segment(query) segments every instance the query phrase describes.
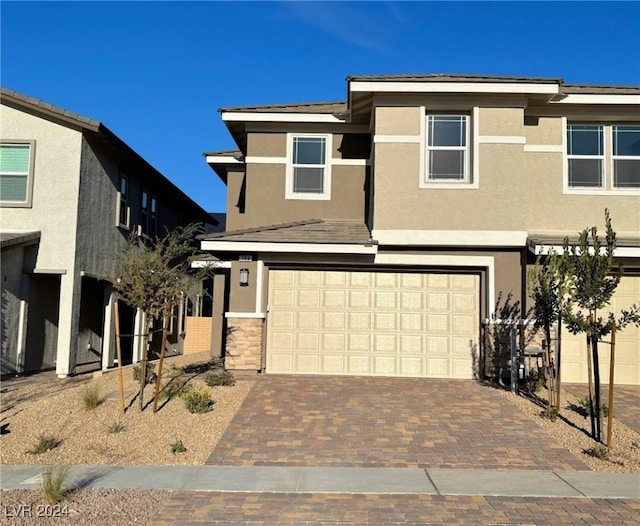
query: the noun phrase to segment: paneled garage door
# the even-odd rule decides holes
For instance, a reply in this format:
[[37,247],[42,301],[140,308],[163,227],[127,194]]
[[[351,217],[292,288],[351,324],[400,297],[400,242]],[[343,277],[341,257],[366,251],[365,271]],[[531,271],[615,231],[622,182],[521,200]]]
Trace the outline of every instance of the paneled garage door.
[[[627,326],[624,330],[616,333],[615,382],[620,384],[635,385],[640,385],[640,329],[632,326]],[[568,382],[587,383],[587,357],[586,338],[584,334],[572,335],[565,329],[562,335],[562,382]],[[631,305],[640,301],[640,277],[632,276],[624,276],[616,290],[612,303],[605,311],[612,311],[619,315],[621,309],[628,309]],[[602,343],[599,347],[601,382],[608,383],[609,376],[610,346]],[[604,338],[609,341],[609,337]]]
[[464,274],[276,270],[269,273],[269,309],[267,325],[267,373],[278,373],[395,376],[413,376],[437,378],[472,378],[478,352],[479,302],[479,279],[478,275]]

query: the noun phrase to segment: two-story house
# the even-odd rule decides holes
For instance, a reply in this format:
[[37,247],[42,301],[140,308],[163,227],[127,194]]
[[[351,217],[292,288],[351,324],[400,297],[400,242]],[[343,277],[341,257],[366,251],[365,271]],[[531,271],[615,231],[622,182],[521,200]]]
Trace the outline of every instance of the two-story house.
[[[193,222],[216,224],[215,220],[100,122],[3,88],[0,93],[0,225],[2,252],[2,375],[54,368],[62,378],[85,364],[105,368],[112,365],[115,357],[113,291],[107,278],[114,275],[116,256],[133,231],[142,240],[164,234],[166,230]],[[138,361],[142,347],[142,314],[121,304],[119,318],[125,362]],[[177,327],[169,340],[177,352],[182,336]]]
[[[527,296],[527,273],[538,255],[587,227],[604,225],[604,208],[609,208],[618,237],[617,260],[624,261],[626,272],[613,304],[617,310],[640,300],[640,87],[567,85],[562,79],[429,74],[421,75],[347,77],[347,102],[232,107],[219,110],[239,150],[207,153],[206,161],[228,187],[227,232],[203,237],[201,246],[217,259],[219,284],[226,280],[227,297],[214,314],[225,328],[227,368],[282,373],[470,378],[484,373],[480,370],[482,320],[493,318],[507,296],[525,312],[531,303]],[[619,383],[640,384],[640,330],[627,328],[618,338],[616,364]],[[578,382],[586,380],[583,338],[565,336],[563,343],[563,379]]]

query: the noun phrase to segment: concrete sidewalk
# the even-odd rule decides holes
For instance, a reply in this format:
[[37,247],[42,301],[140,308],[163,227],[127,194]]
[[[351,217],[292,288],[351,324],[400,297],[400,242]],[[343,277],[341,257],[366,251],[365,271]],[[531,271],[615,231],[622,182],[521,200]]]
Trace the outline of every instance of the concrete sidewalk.
[[[407,494],[475,496],[607,498],[640,499],[640,474],[616,474],[588,471],[514,470],[419,468],[286,467],[180,466],[95,466],[80,465],[72,467],[69,485],[80,488],[142,489],[225,492],[286,493]],[[40,487],[43,466],[0,466],[0,488],[4,490],[13,489],[36,489]]]

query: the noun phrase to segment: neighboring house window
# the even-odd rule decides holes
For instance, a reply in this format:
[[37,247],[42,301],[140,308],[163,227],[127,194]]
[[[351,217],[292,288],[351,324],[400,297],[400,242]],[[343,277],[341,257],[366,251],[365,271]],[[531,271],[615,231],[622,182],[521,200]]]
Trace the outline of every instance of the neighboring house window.
[[603,188],[604,144],[604,133],[602,125],[570,124],[567,128],[568,183],[570,188]]
[[0,201],[3,207],[27,207],[31,206],[33,179],[33,170],[35,142],[4,142],[0,144]]
[[129,194],[128,181],[125,176],[121,175],[119,179],[119,188],[117,200],[117,226],[125,228],[129,228],[130,224],[130,208],[128,204],[128,198]]
[[469,117],[465,115],[427,115],[427,182],[470,182],[469,169]]
[[292,135],[290,139],[290,147],[289,164],[287,172],[287,197],[306,199],[328,198],[330,191],[330,169],[328,159],[328,154],[330,150],[329,136],[301,135]]
[[613,150],[613,184],[614,188],[640,188],[640,125],[616,125],[612,127]]
[[152,196],[144,189],[141,194],[141,209],[140,227],[141,233],[150,237],[155,237],[157,228],[157,221],[156,217],[157,213],[157,203],[156,198]]
[[579,192],[620,192],[629,191],[633,193],[640,189],[640,124],[586,124],[568,123],[567,128],[567,177],[566,184],[569,189]]

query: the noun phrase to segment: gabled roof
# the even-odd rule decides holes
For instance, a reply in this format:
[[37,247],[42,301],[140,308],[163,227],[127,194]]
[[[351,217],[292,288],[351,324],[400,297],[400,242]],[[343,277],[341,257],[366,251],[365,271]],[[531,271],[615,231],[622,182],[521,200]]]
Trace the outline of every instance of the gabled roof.
[[178,205],[182,209],[186,208],[192,211],[191,216],[201,222],[208,224],[218,224],[215,219],[168,179],[103,124],[99,121],[53,105],[36,98],[25,95],[4,87],[0,87],[0,102],[8,106],[80,131],[98,139],[109,147],[125,165],[135,167],[132,171],[146,183],[153,186],[154,190],[165,195],[168,201]]
[[309,219],[309,220],[283,224],[273,225],[255,228],[203,235],[199,239],[203,241],[218,241],[280,243],[333,244],[372,245],[371,233],[365,224],[355,221]]

